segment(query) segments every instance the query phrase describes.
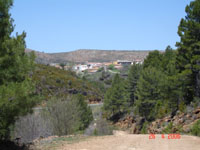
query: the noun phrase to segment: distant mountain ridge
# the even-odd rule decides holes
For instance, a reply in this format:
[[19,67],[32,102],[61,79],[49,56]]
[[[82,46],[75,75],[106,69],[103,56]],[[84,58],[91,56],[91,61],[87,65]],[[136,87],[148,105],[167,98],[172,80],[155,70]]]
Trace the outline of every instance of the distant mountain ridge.
[[101,50],[85,49],[81,49],[69,52],[53,53],[46,53],[35,51],[30,49],[26,49],[26,52],[29,52],[34,51],[37,57],[36,60],[39,63],[45,64],[52,63],[57,63],[76,62],[74,63],[83,62],[109,62],[119,60],[127,60],[131,61],[136,60],[144,60],[149,53],[151,51],[147,50],[105,50]]

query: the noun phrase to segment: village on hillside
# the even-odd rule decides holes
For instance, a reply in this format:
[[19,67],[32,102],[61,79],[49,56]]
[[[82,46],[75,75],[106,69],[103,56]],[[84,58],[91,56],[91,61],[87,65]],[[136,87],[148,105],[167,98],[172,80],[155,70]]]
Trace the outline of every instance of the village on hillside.
[[139,59],[137,59],[132,61],[126,60],[117,60],[113,62],[91,62],[79,63],[72,66],[66,65],[68,64],[51,63],[48,65],[61,69],[68,70],[70,68],[77,73],[79,73],[87,71],[89,73],[96,73],[99,69],[104,68],[104,70],[105,70],[110,67],[114,67],[116,69],[120,69],[125,65],[142,64],[143,62],[143,60]]

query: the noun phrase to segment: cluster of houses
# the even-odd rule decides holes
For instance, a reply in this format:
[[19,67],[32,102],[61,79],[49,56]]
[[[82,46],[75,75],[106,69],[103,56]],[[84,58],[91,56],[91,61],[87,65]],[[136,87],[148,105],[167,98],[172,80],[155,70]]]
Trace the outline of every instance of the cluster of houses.
[[[143,62],[143,60],[138,59],[133,61],[123,60],[119,60],[112,62],[101,62],[103,63],[97,62],[87,62],[83,64],[78,64],[73,66],[72,68],[75,72],[79,73],[77,72],[82,72],[87,71],[89,73],[93,73],[97,72],[100,68],[104,68],[106,69],[111,65],[112,65],[117,69],[119,69],[123,67],[123,65],[131,65],[135,63],[138,64],[142,64]],[[51,63],[50,66],[53,66],[58,68],[67,70],[68,68],[67,64],[63,69],[59,64],[53,63]]]

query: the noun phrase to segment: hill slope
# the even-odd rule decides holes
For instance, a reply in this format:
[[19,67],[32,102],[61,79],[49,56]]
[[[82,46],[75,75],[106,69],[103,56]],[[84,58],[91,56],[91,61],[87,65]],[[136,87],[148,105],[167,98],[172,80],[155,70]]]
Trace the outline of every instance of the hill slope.
[[102,95],[101,90],[96,87],[95,87],[90,83],[77,77],[73,72],[69,71],[62,70],[57,68],[40,64],[38,64],[32,76],[33,82],[37,83],[36,84],[36,90],[37,94],[41,95],[46,100],[50,99],[52,97],[57,97],[55,98],[62,97],[66,97],[69,95],[74,95],[79,94],[84,95],[86,99],[91,101],[100,100],[102,99]]
[[[37,62],[45,64],[49,63],[53,63],[72,62],[109,62],[119,60],[127,60],[132,61],[136,59],[144,60],[144,59],[148,54],[151,51],[129,51],[125,50],[121,51],[115,50],[94,50],[80,49],[82,50],[71,51],[73,52],[54,53],[44,53],[35,51],[37,58]],[[29,52],[33,50],[27,49],[26,48],[26,52]]]

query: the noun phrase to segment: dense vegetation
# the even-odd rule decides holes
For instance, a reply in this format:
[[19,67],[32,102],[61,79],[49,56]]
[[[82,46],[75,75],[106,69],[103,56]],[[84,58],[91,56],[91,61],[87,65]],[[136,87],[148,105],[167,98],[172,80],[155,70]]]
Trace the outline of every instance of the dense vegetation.
[[73,96],[69,96],[66,98],[60,98],[54,97],[48,100],[48,101],[44,109],[35,110],[35,113],[26,115],[27,116],[20,117],[15,124],[15,128],[13,132],[13,137],[20,137],[21,142],[25,143],[29,143],[36,139],[40,137],[46,137],[55,135],[62,136],[72,134],[83,131],[89,125],[93,119],[92,113],[90,108],[84,100],[83,96],[81,95],[75,95]]
[[169,114],[173,116],[178,110],[183,111],[186,106],[192,103],[200,103],[200,31],[200,0],[195,0],[188,5],[185,10],[187,14],[185,18],[181,20],[178,30],[178,33],[181,41],[176,43],[177,49],[173,50],[169,45],[166,49],[164,53],[156,50],[149,53],[149,54],[142,65],[134,64],[129,71],[128,78],[125,80],[120,79],[117,74],[113,80],[112,87],[105,93],[104,108],[104,114],[109,120],[115,121],[128,112],[132,112],[145,118],[146,121],[151,121]]
[[36,84],[36,90],[37,94],[43,97],[43,99],[47,100],[51,98],[52,96],[55,97],[60,98],[67,97],[70,95],[75,95],[79,94],[84,95],[84,97],[88,100],[102,99],[102,93],[100,88],[98,87],[93,87],[95,86],[91,83],[78,77],[75,73],[69,70],[67,71],[53,67],[45,65],[44,65],[39,64],[35,65],[35,70],[33,73],[32,78],[33,80]]
[[26,34],[24,32],[20,35],[16,33],[16,36],[11,36],[14,29],[13,21],[10,17],[9,10],[12,5],[13,4],[11,0],[0,0],[0,141],[9,139],[10,134],[10,127],[15,121],[17,116],[27,114],[31,109],[37,101],[34,91],[34,84],[32,84],[30,77],[31,72],[34,67],[34,55],[32,54],[28,55],[24,53],[25,45],[25,38]]

